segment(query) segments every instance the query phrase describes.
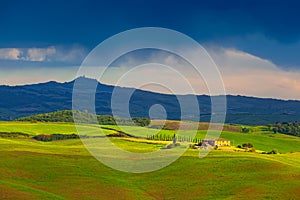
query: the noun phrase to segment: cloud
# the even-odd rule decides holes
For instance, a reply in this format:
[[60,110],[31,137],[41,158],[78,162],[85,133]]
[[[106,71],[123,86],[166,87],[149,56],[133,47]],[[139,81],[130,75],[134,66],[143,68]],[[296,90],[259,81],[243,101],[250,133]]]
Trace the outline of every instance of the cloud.
[[43,48],[38,48],[34,47],[30,48],[0,48],[0,60],[22,61],[27,62],[57,62],[77,64],[81,62],[85,57],[87,54],[87,50],[83,47],[78,45],[75,45],[71,46],[51,46]]
[[45,48],[1,48],[0,51],[0,60],[6,60],[25,61],[34,61],[42,62],[47,60],[48,56],[52,55],[56,53],[56,51],[55,47],[49,47]]
[[[227,94],[254,96],[287,99],[300,99],[300,70],[292,69],[287,70],[276,65],[270,61],[240,50],[213,46],[215,47],[207,47],[207,51],[217,65],[222,77]],[[189,84],[194,88],[195,93],[200,94],[206,94],[217,95],[209,93],[204,77],[200,77],[191,65],[177,56],[160,51],[149,53],[148,57],[144,55],[136,58],[134,54],[129,54],[115,62],[115,66],[108,69],[101,81],[105,83],[130,87],[136,87],[139,81],[141,82],[152,79],[164,81],[165,80],[182,95],[188,93],[179,76],[175,76],[173,72],[166,69],[155,64],[150,64],[135,71],[130,71],[136,66],[146,63],[159,63],[165,65],[170,66],[177,71],[188,80]],[[152,86],[147,86],[147,90],[151,90],[159,92],[168,93],[166,89],[160,88],[152,84]],[[206,69],[203,65],[201,69]],[[192,50],[189,51],[193,54]],[[127,80],[125,81],[125,76]]]
[[0,59],[7,60],[17,60],[21,59],[22,51],[22,50],[15,48],[1,48],[0,51]]
[[282,42],[273,39],[268,36],[270,35],[264,35],[260,33],[255,33],[237,37],[233,37],[221,39],[216,41],[216,40],[205,41],[203,45],[210,47],[214,45],[222,46],[228,49],[237,49],[243,52],[247,52],[248,54],[258,56],[256,57],[263,58],[269,60],[277,66],[281,68],[288,69],[294,68],[299,70],[300,62],[299,56],[300,46],[300,40],[295,41],[290,43]]
[[88,53],[88,50],[84,47],[80,45],[72,45],[72,46],[65,47],[67,46],[56,46],[56,54],[51,57],[52,60],[62,62],[77,63],[81,63]]
[[219,67],[226,87],[227,93],[234,94],[250,95],[262,97],[267,97],[287,99],[300,99],[300,70],[285,70],[277,66],[270,61],[238,50],[220,48],[217,50],[210,49],[209,52],[212,57]]
[[47,57],[56,53],[56,51],[55,47],[51,46],[53,47],[41,48],[31,48],[27,49],[27,56],[24,58],[22,59],[29,61],[37,61],[41,62],[46,61]]

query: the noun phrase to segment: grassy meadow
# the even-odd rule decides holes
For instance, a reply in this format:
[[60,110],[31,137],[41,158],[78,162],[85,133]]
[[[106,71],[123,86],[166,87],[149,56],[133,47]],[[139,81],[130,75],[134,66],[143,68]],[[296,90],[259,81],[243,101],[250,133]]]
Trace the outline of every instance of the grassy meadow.
[[[235,146],[247,142],[251,142],[258,151],[269,151],[277,148],[280,154],[271,155],[257,153],[232,151],[231,149],[217,150],[212,150],[207,157],[199,159],[199,150],[193,149],[188,149],[185,154],[172,164],[160,170],[148,173],[134,174],[117,171],[104,165],[94,158],[84,147],[80,139],[64,140],[48,142],[35,141],[30,137],[0,137],[0,199],[202,199],[299,199],[300,195],[300,138],[281,134],[268,132],[259,127],[255,127],[255,131],[250,133],[244,133],[224,131],[220,138],[230,139]],[[51,134],[55,133],[68,134],[76,133],[75,125],[68,123],[44,123],[14,122],[0,122],[0,132],[19,132],[26,133],[32,136],[40,134]],[[97,135],[101,126],[105,134],[114,134],[121,128],[124,132],[134,135],[166,134],[173,135],[175,131],[167,130],[148,129],[141,127],[124,127],[88,125],[83,125],[79,128],[84,130],[87,135]],[[145,152],[158,150],[170,142],[163,141],[155,141],[137,138],[125,138],[111,137],[112,142],[126,150],[136,152]],[[206,130],[199,130],[196,137],[204,139]],[[191,130],[184,130],[183,134],[191,135]]]

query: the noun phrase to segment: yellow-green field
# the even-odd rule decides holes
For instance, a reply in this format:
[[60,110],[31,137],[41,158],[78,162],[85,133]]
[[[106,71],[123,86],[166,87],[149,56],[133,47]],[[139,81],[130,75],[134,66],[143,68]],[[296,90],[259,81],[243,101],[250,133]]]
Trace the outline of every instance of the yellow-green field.
[[[28,138],[0,138],[0,199],[203,199],[300,199],[300,138],[278,134],[263,132],[259,128],[257,132],[246,134],[231,132],[224,132],[221,137],[233,141],[235,145],[245,142],[252,142],[257,150],[269,151],[275,148],[282,154],[270,155],[256,153],[215,150],[211,151],[207,157],[200,159],[198,150],[190,149],[174,163],[160,170],[148,173],[134,174],[117,171],[102,164],[89,154],[79,139],[48,142],[41,142]],[[76,133],[75,125],[59,123],[32,123],[2,122],[0,126],[0,132],[23,132],[31,135],[59,133],[65,134]],[[138,152],[154,151],[164,146],[167,142],[146,141],[142,139],[132,139],[110,138],[115,144],[126,150]],[[144,131],[150,134],[158,131],[154,129],[150,131],[140,127],[120,127],[132,134]],[[82,125],[83,130],[86,130],[87,134],[96,135],[100,127]],[[203,138],[206,131],[199,131],[197,137]],[[173,131],[163,131],[158,134],[173,134]],[[113,130],[103,129],[107,134],[115,132]],[[117,127],[105,126],[107,128],[115,128]],[[186,134],[191,133],[187,129]]]

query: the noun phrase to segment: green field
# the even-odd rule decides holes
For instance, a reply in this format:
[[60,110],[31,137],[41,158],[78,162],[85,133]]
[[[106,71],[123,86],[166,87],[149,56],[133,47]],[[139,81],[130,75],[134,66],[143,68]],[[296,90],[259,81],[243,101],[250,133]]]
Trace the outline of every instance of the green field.
[[[198,150],[190,149],[174,163],[160,170],[148,173],[134,174],[117,171],[106,166],[95,159],[84,147],[80,139],[46,142],[36,141],[30,138],[0,138],[0,199],[202,199],[300,199],[300,138],[279,134],[275,134],[264,131],[258,127],[254,133],[223,132],[221,138],[229,139],[236,145],[246,142],[251,142],[257,150],[268,151],[276,148],[282,154],[270,155],[256,153],[215,150],[211,151],[207,157],[200,159]],[[23,132],[31,135],[59,133],[64,134],[77,133],[73,124],[59,123],[37,123],[15,122],[2,122],[0,126],[0,132]],[[164,146],[166,142],[147,141],[140,139],[110,138],[114,143],[120,147],[127,150],[137,152],[155,151]],[[173,135],[174,131],[150,129],[139,127],[120,127],[127,133],[143,136],[156,133]],[[86,130],[86,135],[98,135],[99,126],[94,126],[81,125],[82,130]],[[206,131],[198,131],[197,137],[204,138]],[[117,131],[104,129],[105,134],[110,134]],[[191,135],[191,130],[185,130],[184,134]],[[105,128],[118,129],[113,126],[102,126]]]

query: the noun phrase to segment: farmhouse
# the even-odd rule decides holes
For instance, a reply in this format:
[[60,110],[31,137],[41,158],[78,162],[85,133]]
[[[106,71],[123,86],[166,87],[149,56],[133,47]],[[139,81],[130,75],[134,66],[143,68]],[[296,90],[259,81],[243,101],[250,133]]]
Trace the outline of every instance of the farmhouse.
[[205,146],[230,146],[230,140],[222,139],[206,139],[202,141],[202,145]]

